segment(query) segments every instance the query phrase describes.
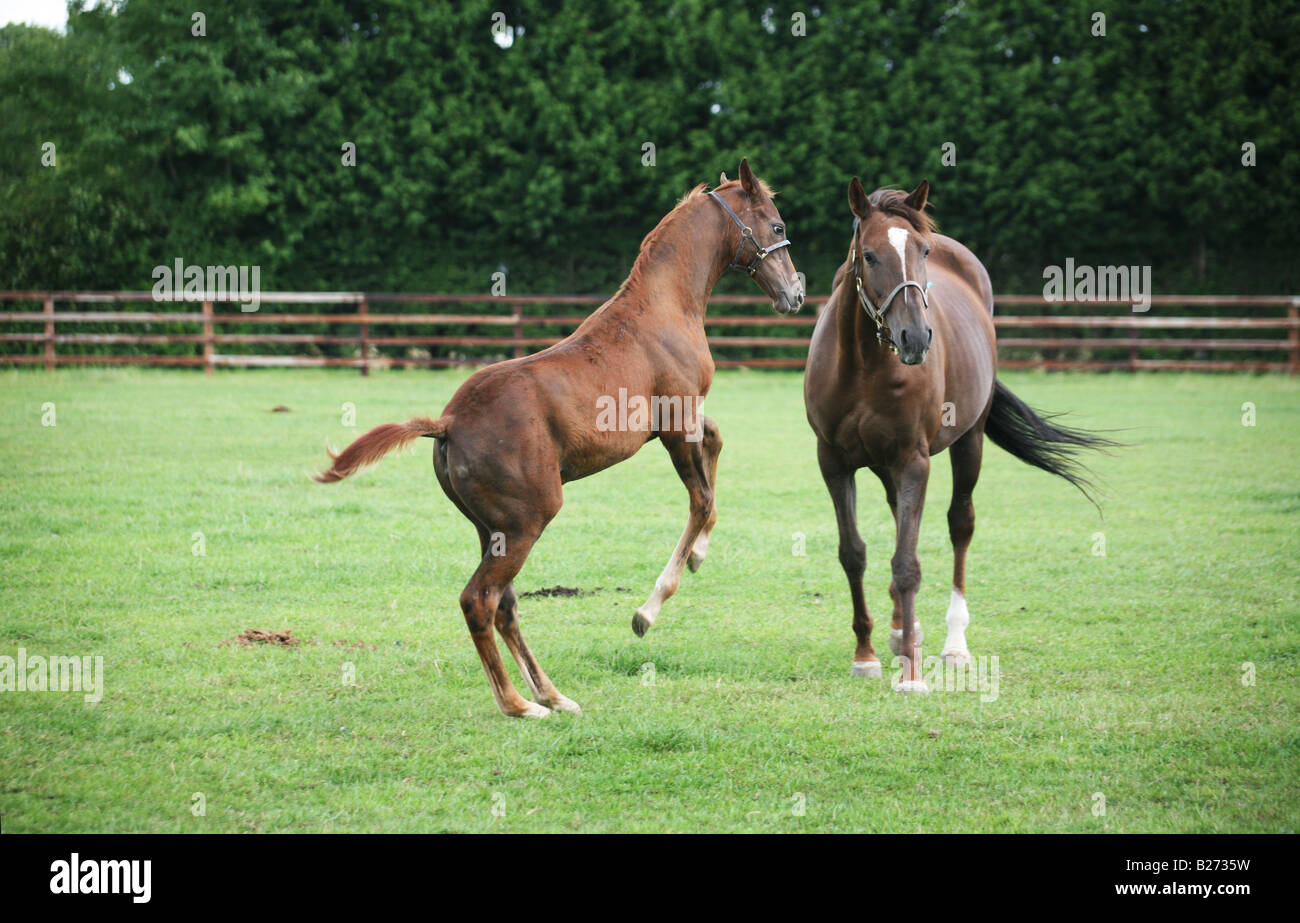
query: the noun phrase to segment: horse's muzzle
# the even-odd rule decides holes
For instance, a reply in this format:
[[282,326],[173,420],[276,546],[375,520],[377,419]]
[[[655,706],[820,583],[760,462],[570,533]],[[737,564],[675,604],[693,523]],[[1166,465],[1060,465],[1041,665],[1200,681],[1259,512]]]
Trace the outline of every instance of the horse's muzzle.
[[805,295],[801,288],[782,292],[773,303],[773,308],[776,313],[783,315],[798,313],[805,300]]

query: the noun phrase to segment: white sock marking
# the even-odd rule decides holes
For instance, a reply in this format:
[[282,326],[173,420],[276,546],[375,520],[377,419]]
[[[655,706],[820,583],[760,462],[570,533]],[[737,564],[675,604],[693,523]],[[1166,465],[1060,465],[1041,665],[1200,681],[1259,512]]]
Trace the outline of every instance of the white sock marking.
[[970,618],[965,598],[961,592],[953,588],[946,617],[948,633],[943,650],[944,653],[968,653],[965,631],[970,622]]

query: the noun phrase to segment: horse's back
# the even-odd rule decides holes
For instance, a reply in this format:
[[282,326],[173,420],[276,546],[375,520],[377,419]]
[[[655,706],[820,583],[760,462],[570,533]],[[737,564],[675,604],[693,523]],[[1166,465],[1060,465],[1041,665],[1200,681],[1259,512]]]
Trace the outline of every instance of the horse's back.
[[941,234],[934,234],[934,245],[930,259],[930,267],[938,265],[962,279],[978,297],[979,302],[992,316],[994,305],[993,292],[990,277],[985,267],[972,251],[959,241]]

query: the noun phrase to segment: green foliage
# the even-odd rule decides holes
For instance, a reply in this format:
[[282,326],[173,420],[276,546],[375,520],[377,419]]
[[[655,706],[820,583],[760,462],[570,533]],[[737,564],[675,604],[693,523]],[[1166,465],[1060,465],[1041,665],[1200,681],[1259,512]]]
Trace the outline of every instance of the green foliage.
[[[759,173],[779,188],[797,259],[814,292],[825,292],[848,241],[847,179],[857,173],[869,186],[931,180],[940,224],[985,259],[999,291],[1037,291],[1043,266],[1062,262],[1152,264],[1158,291],[1292,291],[1298,286],[1293,251],[1300,225],[1299,77],[1300,9],[1286,0],[1242,0],[1214,5],[1145,0],[1109,12],[1105,37],[1092,35],[1092,4],[1008,0],[974,3],[851,1],[806,9],[806,36],[793,35],[792,9],[700,0],[569,0],[503,9],[514,42],[502,48],[493,39],[494,2],[320,0],[311,4],[230,0],[207,9],[206,36],[193,36],[189,10],[161,0],[131,0],[72,12],[67,36],[15,25],[0,32],[0,287],[147,288],[153,266],[171,261],[260,264],[267,289],[486,290],[491,272],[505,265],[513,292],[607,292],[626,274],[641,238],[683,191],[750,157]],[[57,167],[39,164],[43,141],[57,144]],[[1241,166],[1243,142],[1258,149],[1258,167]],[[356,144],[356,166],[341,163],[344,143]],[[721,291],[749,291],[745,279],[726,280]],[[943,144],[955,145],[956,165],[941,163]],[[655,144],[655,166],[641,165],[646,142]]]

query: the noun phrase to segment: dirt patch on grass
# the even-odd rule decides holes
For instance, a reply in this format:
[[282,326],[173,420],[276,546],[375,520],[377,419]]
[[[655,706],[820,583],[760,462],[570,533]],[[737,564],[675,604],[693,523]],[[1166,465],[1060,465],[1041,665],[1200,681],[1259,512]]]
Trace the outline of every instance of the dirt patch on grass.
[[528,598],[573,597],[585,595],[585,591],[578,588],[558,586],[531,591],[520,594],[520,598]]
[[317,644],[314,640],[297,638],[293,635],[292,630],[281,630],[247,629],[236,637],[220,642],[219,646],[223,646],[233,643],[246,647],[252,647],[258,644],[269,644],[277,646],[292,647],[304,644]]
[[[605,587],[597,587],[591,590],[585,590],[573,587],[566,587],[558,586],[530,591],[519,594],[521,598],[577,597],[591,595],[605,591]],[[626,587],[615,587],[613,592],[632,592]]]
[[346,639],[337,639],[333,642],[334,646],[346,649],[354,649],[377,650],[376,646],[368,644],[358,641],[354,642],[350,642]]

